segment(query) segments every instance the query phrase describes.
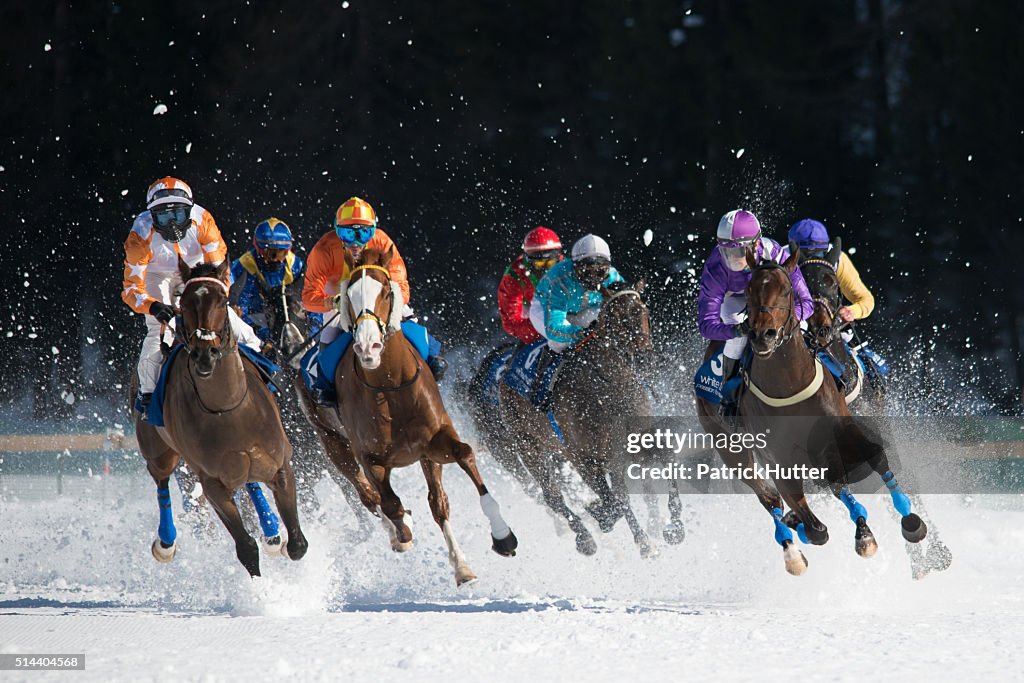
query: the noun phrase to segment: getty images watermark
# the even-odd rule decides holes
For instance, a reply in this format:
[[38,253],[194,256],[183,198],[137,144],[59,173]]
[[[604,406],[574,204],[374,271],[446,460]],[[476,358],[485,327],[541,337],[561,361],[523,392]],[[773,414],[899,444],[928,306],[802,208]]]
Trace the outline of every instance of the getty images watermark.
[[[654,464],[635,462],[625,463],[626,481],[638,483],[652,481],[663,481],[738,480],[755,478],[776,480],[785,479],[811,480],[826,479],[828,467],[815,467],[804,464],[781,465],[777,463],[755,463],[744,466],[729,466],[720,462],[661,462]],[[625,452],[630,455],[651,454],[667,454],[678,457],[685,452],[717,450],[737,454],[753,449],[767,449],[770,429],[759,433],[742,432],[713,434],[689,430],[677,431],[670,428],[659,428],[645,432],[631,432],[626,435]]]

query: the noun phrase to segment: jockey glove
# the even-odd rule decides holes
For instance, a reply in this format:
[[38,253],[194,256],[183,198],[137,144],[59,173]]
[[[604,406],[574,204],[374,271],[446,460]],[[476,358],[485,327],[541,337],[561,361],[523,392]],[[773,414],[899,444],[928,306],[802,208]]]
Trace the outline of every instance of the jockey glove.
[[171,306],[159,301],[154,301],[150,307],[149,313],[153,316],[160,322],[166,324],[170,322],[174,317],[174,310]]

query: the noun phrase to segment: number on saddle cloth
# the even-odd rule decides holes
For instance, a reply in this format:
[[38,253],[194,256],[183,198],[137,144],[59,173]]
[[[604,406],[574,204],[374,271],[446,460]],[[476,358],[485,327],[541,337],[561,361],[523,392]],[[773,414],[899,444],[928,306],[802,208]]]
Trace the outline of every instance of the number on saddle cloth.
[[[724,351],[719,351],[701,365],[694,376],[694,388],[696,397],[700,398],[714,405],[718,405],[722,402],[723,396],[735,396],[743,381],[742,374],[738,372],[723,385]],[[740,361],[743,368],[749,369],[752,357],[749,347],[744,353]]]
[[535,373],[541,354],[548,341],[540,340],[525,347],[511,359],[508,369],[503,378],[504,383],[525,398],[532,398],[534,406],[541,406],[546,405],[552,391],[557,372],[562,362],[564,354],[557,354],[548,365],[538,387],[535,395],[531,397]]

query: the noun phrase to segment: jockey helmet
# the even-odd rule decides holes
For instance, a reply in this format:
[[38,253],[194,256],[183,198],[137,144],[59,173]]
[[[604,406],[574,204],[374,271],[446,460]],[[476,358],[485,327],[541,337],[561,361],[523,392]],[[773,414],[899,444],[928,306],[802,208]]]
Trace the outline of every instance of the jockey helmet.
[[591,233],[581,238],[572,246],[572,259],[574,263],[574,273],[586,290],[595,291],[606,278],[611,267],[611,256],[609,244],[602,238]]
[[830,238],[826,227],[819,221],[812,219],[803,219],[794,224],[790,229],[788,235],[788,240],[795,242],[801,248],[809,251],[824,252],[830,247]]
[[171,242],[181,241],[191,224],[191,209],[194,204],[191,188],[181,180],[169,176],[159,179],[151,184],[147,192],[147,207],[153,220],[154,228],[165,239]]
[[525,255],[525,259],[531,269],[540,272],[545,271],[562,259],[562,245],[558,236],[553,230],[542,226],[538,226],[525,235],[522,247]]
[[756,250],[756,243],[761,237],[761,226],[756,216],[751,212],[744,210],[733,210],[723,215],[719,223],[717,233],[718,248],[728,267],[732,270],[737,272],[746,269],[745,254],[748,249]]
[[370,204],[358,197],[351,197],[338,208],[335,219],[335,229],[338,236],[346,246],[353,246],[364,247],[371,240],[375,233],[377,222],[377,217],[374,210]]
[[292,248],[293,242],[292,234],[287,224],[277,218],[271,217],[258,224],[255,230],[253,242],[257,251],[266,263],[273,265],[278,265],[284,262],[288,252]]

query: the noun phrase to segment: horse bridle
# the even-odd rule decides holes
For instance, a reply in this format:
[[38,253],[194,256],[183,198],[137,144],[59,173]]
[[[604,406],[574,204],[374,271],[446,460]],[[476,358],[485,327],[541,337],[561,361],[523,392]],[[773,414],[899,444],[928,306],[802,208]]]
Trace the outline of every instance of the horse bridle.
[[[197,326],[193,331],[183,338],[186,351],[190,356],[193,352],[192,342],[195,337],[206,342],[217,338],[217,331]],[[237,346],[237,340],[234,336],[230,321],[230,316],[226,314],[224,326],[220,331],[222,340],[220,345],[215,348],[222,353],[233,350],[232,345]],[[184,296],[185,292],[194,283],[206,282],[216,284],[225,292],[225,309],[227,306],[228,286],[218,278],[208,277],[197,277],[188,280],[184,283],[181,296]],[[223,334],[226,328],[227,334]]]
[[[355,329],[362,320],[370,320],[378,326],[381,332],[382,337],[385,341],[389,337],[391,333],[388,329],[387,323],[371,309],[364,308],[353,320],[351,328],[354,332]],[[353,269],[349,276],[349,282],[351,287],[355,273],[361,270],[377,270],[384,273],[387,279],[387,284],[389,289],[392,281],[389,270],[383,266],[377,265],[362,265]],[[394,311],[395,301],[393,296],[392,298],[387,319],[390,320]]]
[[794,317],[793,284],[789,271],[782,265],[773,261],[764,261],[756,267],[752,273],[751,282],[753,281],[753,273],[761,269],[777,269],[783,271],[789,283],[789,288],[784,295],[789,298],[789,305],[758,305],[758,312],[766,313],[772,310],[787,310],[787,317],[781,327],[777,328],[779,332],[778,340],[772,352],[791,338],[797,325]]
[[[841,319],[838,314],[841,294],[837,291],[835,300],[831,301],[824,296],[812,294],[812,301],[816,306],[820,305],[829,317],[828,335],[824,343],[819,343],[816,336],[808,330],[807,337],[808,344],[815,348],[823,349],[831,345],[845,323]],[[800,264],[801,268],[809,265],[826,267],[834,273],[837,267],[827,260],[814,258],[815,259],[807,259]]]

